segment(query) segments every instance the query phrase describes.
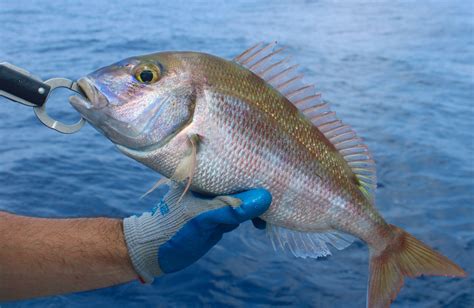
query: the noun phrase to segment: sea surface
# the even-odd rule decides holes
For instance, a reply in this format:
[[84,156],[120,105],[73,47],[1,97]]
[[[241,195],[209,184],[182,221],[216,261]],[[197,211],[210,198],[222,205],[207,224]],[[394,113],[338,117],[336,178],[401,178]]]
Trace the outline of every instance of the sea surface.
[[[314,82],[342,119],[353,126],[370,146],[378,166],[377,208],[389,222],[402,227],[461,265],[471,275],[465,279],[430,277],[408,280],[392,307],[474,307],[474,267],[474,132],[474,10],[472,1],[242,1],[50,1],[0,0],[0,60],[16,64],[43,78],[62,77],[76,79],[98,68],[130,56],[165,50],[196,50],[231,58],[258,41],[278,40],[301,66],[307,81]],[[298,259],[289,254],[274,252],[265,234],[246,223],[228,235],[201,260],[181,272],[161,277],[148,287],[136,282],[100,290],[1,304],[1,307],[85,307],[230,306],[365,307],[368,269],[368,248],[360,241],[324,260]],[[88,125],[75,135],[62,135],[43,126],[35,117],[31,109],[0,98],[0,210],[40,217],[124,217],[150,210],[160,197],[159,193],[141,201],[140,196],[155,183],[159,175],[119,153],[110,142]],[[67,102],[67,91],[60,91],[51,98],[48,111],[70,123],[78,117]]]

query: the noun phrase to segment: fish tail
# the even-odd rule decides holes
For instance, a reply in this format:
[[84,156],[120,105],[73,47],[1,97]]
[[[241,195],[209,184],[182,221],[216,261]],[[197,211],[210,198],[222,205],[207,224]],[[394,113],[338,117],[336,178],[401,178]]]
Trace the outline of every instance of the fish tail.
[[385,248],[381,250],[370,249],[369,286],[368,285],[367,307],[388,307],[395,298],[402,286],[404,281],[404,277],[416,277],[422,275],[447,276],[454,277],[465,277],[467,274],[464,270],[444,256],[435,251],[411,235],[400,228],[390,225],[393,236]]

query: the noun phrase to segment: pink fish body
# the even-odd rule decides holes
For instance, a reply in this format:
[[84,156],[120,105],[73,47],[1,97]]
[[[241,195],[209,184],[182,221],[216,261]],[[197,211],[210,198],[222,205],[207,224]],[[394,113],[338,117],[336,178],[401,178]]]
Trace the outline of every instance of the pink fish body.
[[191,190],[214,195],[228,194],[256,187],[265,187],[272,193],[273,199],[270,209],[261,217],[268,223],[267,228],[274,246],[291,250],[297,257],[318,257],[331,254],[327,243],[340,250],[347,247],[353,239],[348,234],[360,238],[368,244],[371,257],[368,302],[369,307],[386,307],[393,300],[401,287],[405,276],[412,277],[421,275],[466,276],[465,272],[458,266],[399,228],[387,223],[375,209],[374,193],[376,184],[375,165],[367,147],[350,127],[342,123],[321,99],[312,86],[304,84],[294,68],[280,56],[273,43],[268,45],[258,44],[231,61],[206,54],[193,52],[167,52],[131,58],[99,70],[80,80],[80,85],[88,97],[87,101],[78,97],[71,98],[71,103],[95,127],[115,143],[122,152],[155,170],[167,178],[183,183]]

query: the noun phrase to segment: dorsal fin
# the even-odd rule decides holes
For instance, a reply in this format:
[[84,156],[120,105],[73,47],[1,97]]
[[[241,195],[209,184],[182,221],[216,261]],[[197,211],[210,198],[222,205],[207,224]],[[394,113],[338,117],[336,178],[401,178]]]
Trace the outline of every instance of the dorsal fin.
[[315,91],[315,87],[302,82],[303,75],[296,71],[296,65],[289,63],[289,59],[281,55],[282,48],[277,48],[277,42],[267,44],[259,43],[248,49],[233,60],[250,70],[264,80],[283,95],[297,107],[303,115],[317,127],[335,147],[348,163],[358,180],[359,189],[373,202],[376,185],[376,176],[375,163],[367,147],[351,127],[339,120],[334,112],[330,110],[328,103],[321,100],[321,95]]

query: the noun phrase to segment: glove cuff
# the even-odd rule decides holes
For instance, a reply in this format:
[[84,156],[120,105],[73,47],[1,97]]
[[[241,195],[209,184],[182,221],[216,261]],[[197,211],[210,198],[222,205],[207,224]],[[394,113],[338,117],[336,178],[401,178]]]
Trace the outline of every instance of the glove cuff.
[[159,260],[158,251],[159,247],[171,238],[184,224],[189,219],[183,212],[181,208],[177,207],[172,202],[169,207],[166,201],[162,201],[154,208],[152,212],[146,212],[140,216],[132,216],[124,219],[123,223],[124,235],[127,246],[132,263],[138,275],[147,283],[153,282],[155,276],[164,274],[159,265]]
[[[155,276],[161,275],[162,273],[158,263],[158,248],[160,244],[159,237],[159,231],[160,227],[151,214],[152,213],[144,213],[141,217],[134,216],[124,219],[123,226],[125,239],[130,257],[135,270],[145,283],[152,283]],[[143,237],[143,230],[145,229],[156,235],[157,240],[145,240]]]

